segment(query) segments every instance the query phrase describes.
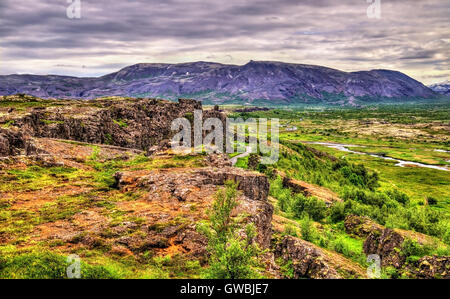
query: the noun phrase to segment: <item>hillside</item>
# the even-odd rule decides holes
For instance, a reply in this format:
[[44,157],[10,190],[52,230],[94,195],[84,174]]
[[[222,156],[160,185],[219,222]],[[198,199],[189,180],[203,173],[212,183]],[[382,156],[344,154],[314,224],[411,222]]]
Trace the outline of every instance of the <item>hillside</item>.
[[[410,203],[408,197],[398,190],[378,190],[378,174],[369,169],[302,144],[282,140],[279,163],[271,166],[248,162],[255,156],[238,159],[242,168],[232,166],[229,156],[221,154],[176,154],[166,146],[172,133],[167,129],[173,119],[187,115],[202,107],[201,103],[191,100],[181,100],[177,103],[162,100],[117,98],[87,101],[44,100],[28,96],[0,97],[0,278],[66,278],[66,257],[75,254],[81,258],[83,265],[81,278],[202,278],[212,269],[210,235],[202,233],[201,226],[212,222],[211,214],[220,197],[217,193],[231,182],[235,183],[237,203],[231,214],[239,238],[245,238],[246,248],[253,244],[265,252],[257,257],[255,276],[238,276],[249,278],[367,278],[367,255],[377,254],[382,258],[383,277],[426,278],[449,278],[448,218],[425,205]],[[204,114],[224,117],[218,110],[204,110]]]
[[91,99],[108,96],[145,97],[159,97],[173,99],[180,97],[192,97],[207,103],[233,103],[278,104],[345,102],[353,103],[358,98],[368,101],[376,101],[387,98],[402,100],[409,98],[428,98],[436,96],[433,91],[419,82],[400,72],[388,70],[377,70],[353,72],[345,72],[320,66],[274,62],[252,61],[242,66],[203,62],[175,64],[137,64],[98,78],[82,78],[58,76],[16,75],[0,76],[0,95],[27,94],[44,98],[60,98]]

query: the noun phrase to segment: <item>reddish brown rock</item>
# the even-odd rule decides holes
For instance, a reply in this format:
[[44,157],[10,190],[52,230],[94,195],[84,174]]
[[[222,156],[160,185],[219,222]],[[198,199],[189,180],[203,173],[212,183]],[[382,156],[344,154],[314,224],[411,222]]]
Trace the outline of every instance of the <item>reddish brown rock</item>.
[[17,131],[0,128],[0,157],[18,155],[25,151],[27,143],[26,137],[22,133]]

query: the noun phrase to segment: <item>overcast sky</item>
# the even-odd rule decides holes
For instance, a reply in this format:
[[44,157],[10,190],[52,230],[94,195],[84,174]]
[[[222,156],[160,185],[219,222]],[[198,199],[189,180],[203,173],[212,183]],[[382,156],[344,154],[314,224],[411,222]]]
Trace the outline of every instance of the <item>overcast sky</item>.
[[134,0],[81,0],[81,19],[70,19],[67,15],[68,0],[0,0],[0,74],[24,73],[73,75],[78,76],[97,76],[116,71],[123,67],[142,62],[150,63],[155,62],[173,63],[197,61],[211,61],[232,64],[244,64],[251,60],[272,60],[296,63],[321,65],[348,71],[376,69],[382,68],[399,70],[427,84],[450,79],[450,0],[381,0],[381,18],[368,18],[367,9],[370,5],[366,0]]

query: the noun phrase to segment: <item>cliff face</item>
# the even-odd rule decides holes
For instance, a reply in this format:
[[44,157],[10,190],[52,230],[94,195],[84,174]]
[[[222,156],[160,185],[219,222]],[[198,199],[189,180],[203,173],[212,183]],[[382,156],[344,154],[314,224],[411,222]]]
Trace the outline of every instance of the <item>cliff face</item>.
[[20,149],[25,149],[26,145],[26,141],[24,136],[20,132],[12,131],[0,128],[0,156],[11,156],[16,155],[20,153]]
[[[0,133],[3,139],[7,138],[24,150],[24,141],[20,145],[16,136],[13,142],[11,134],[26,138],[26,136],[62,139],[97,144],[104,144],[148,151],[153,146],[170,146],[169,141],[176,132],[171,130],[171,123],[178,118],[186,118],[191,121],[192,131],[190,136],[193,140],[193,127],[192,120],[195,110],[203,111],[203,120],[210,118],[219,118],[224,125],[226,116],[218,110],[203,110],[200,102],[187,99],[179,99],[177,103],[162,100],[150,99],[123,99],[92,101],[44,101],[37,99],[36,103],[31,96],[31,102],[15,102],[22,104],[34,103],[24,111],[12,108],[0,117],[0,123],[8,124],[9,138],[4,133]],[[11,97],[5,97],[3,101],[9,101]],[[203,131],[205,137],[208,131]]]
[[198,99],[221,103],[232,101],[251,102],[257,100],[265,100],[269,102],[285,104],[317,100],[330,101],[324,98],[326,94],[338,96],[342,99],[353,97],[367,97],[376,100],[381,97],[395,98],[414,97],[426,98],[436,96],[433,91],[419,82],[399,72],[387,70],[378,70],[355,72],[346,72],[319,66],[283,63],[279,62],[252,61],[245,65],[224,65],[216,63],[199,62],[178,64],[139,64],[127,67],[117,72],[98,78],[82,78],[51,76],[18,75],[0,76],[0,95],[24,93],[45,98],[78,98],[91,99],[103,96],[137,96],[175,98],[186,96],[194,96]]
[[15,120],[14,125],[23,132],[35,137],[42,137],[64,139],[99,144],[108,144],[123,147],[146,150],[151,146],[159,143],[165,139],[170,138],[173,134],[170,128],[171,122],[175,119],[202,108],[199,102],[187,100],[181,100],[177,103],[147,99],[130,102],[113,102],[98,106],[80,103],[68,106],[44,107],[35,108],[22,118]]
[[281,257],[287,262],[292,261],[293,272],[296,279],[302,278],[323,279],[331,279],[342,278],[336,270],[336,269],[330,266],[330,258],[325,255],[321,250],[312,244],[303,240],[289,236],[283,239],[277,246],[275,250],[277,256]]

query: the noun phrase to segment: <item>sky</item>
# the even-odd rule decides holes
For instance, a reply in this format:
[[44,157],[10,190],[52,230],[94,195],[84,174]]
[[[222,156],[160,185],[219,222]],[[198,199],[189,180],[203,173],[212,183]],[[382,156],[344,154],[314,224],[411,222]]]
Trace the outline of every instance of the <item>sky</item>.
[[[450,0],[195,0],[0,0],[0,74],[52,74],[89,77],[103,75],[137,63],[174,63],[200,61],[209,61],[230,64],[244,64],[251,60],[265,60],[320,65],[347,71],[378,69],[392,69],[400,71],[426,84],[450,80]],[[80,9],[78,14],[76,1],[80,1]]]

